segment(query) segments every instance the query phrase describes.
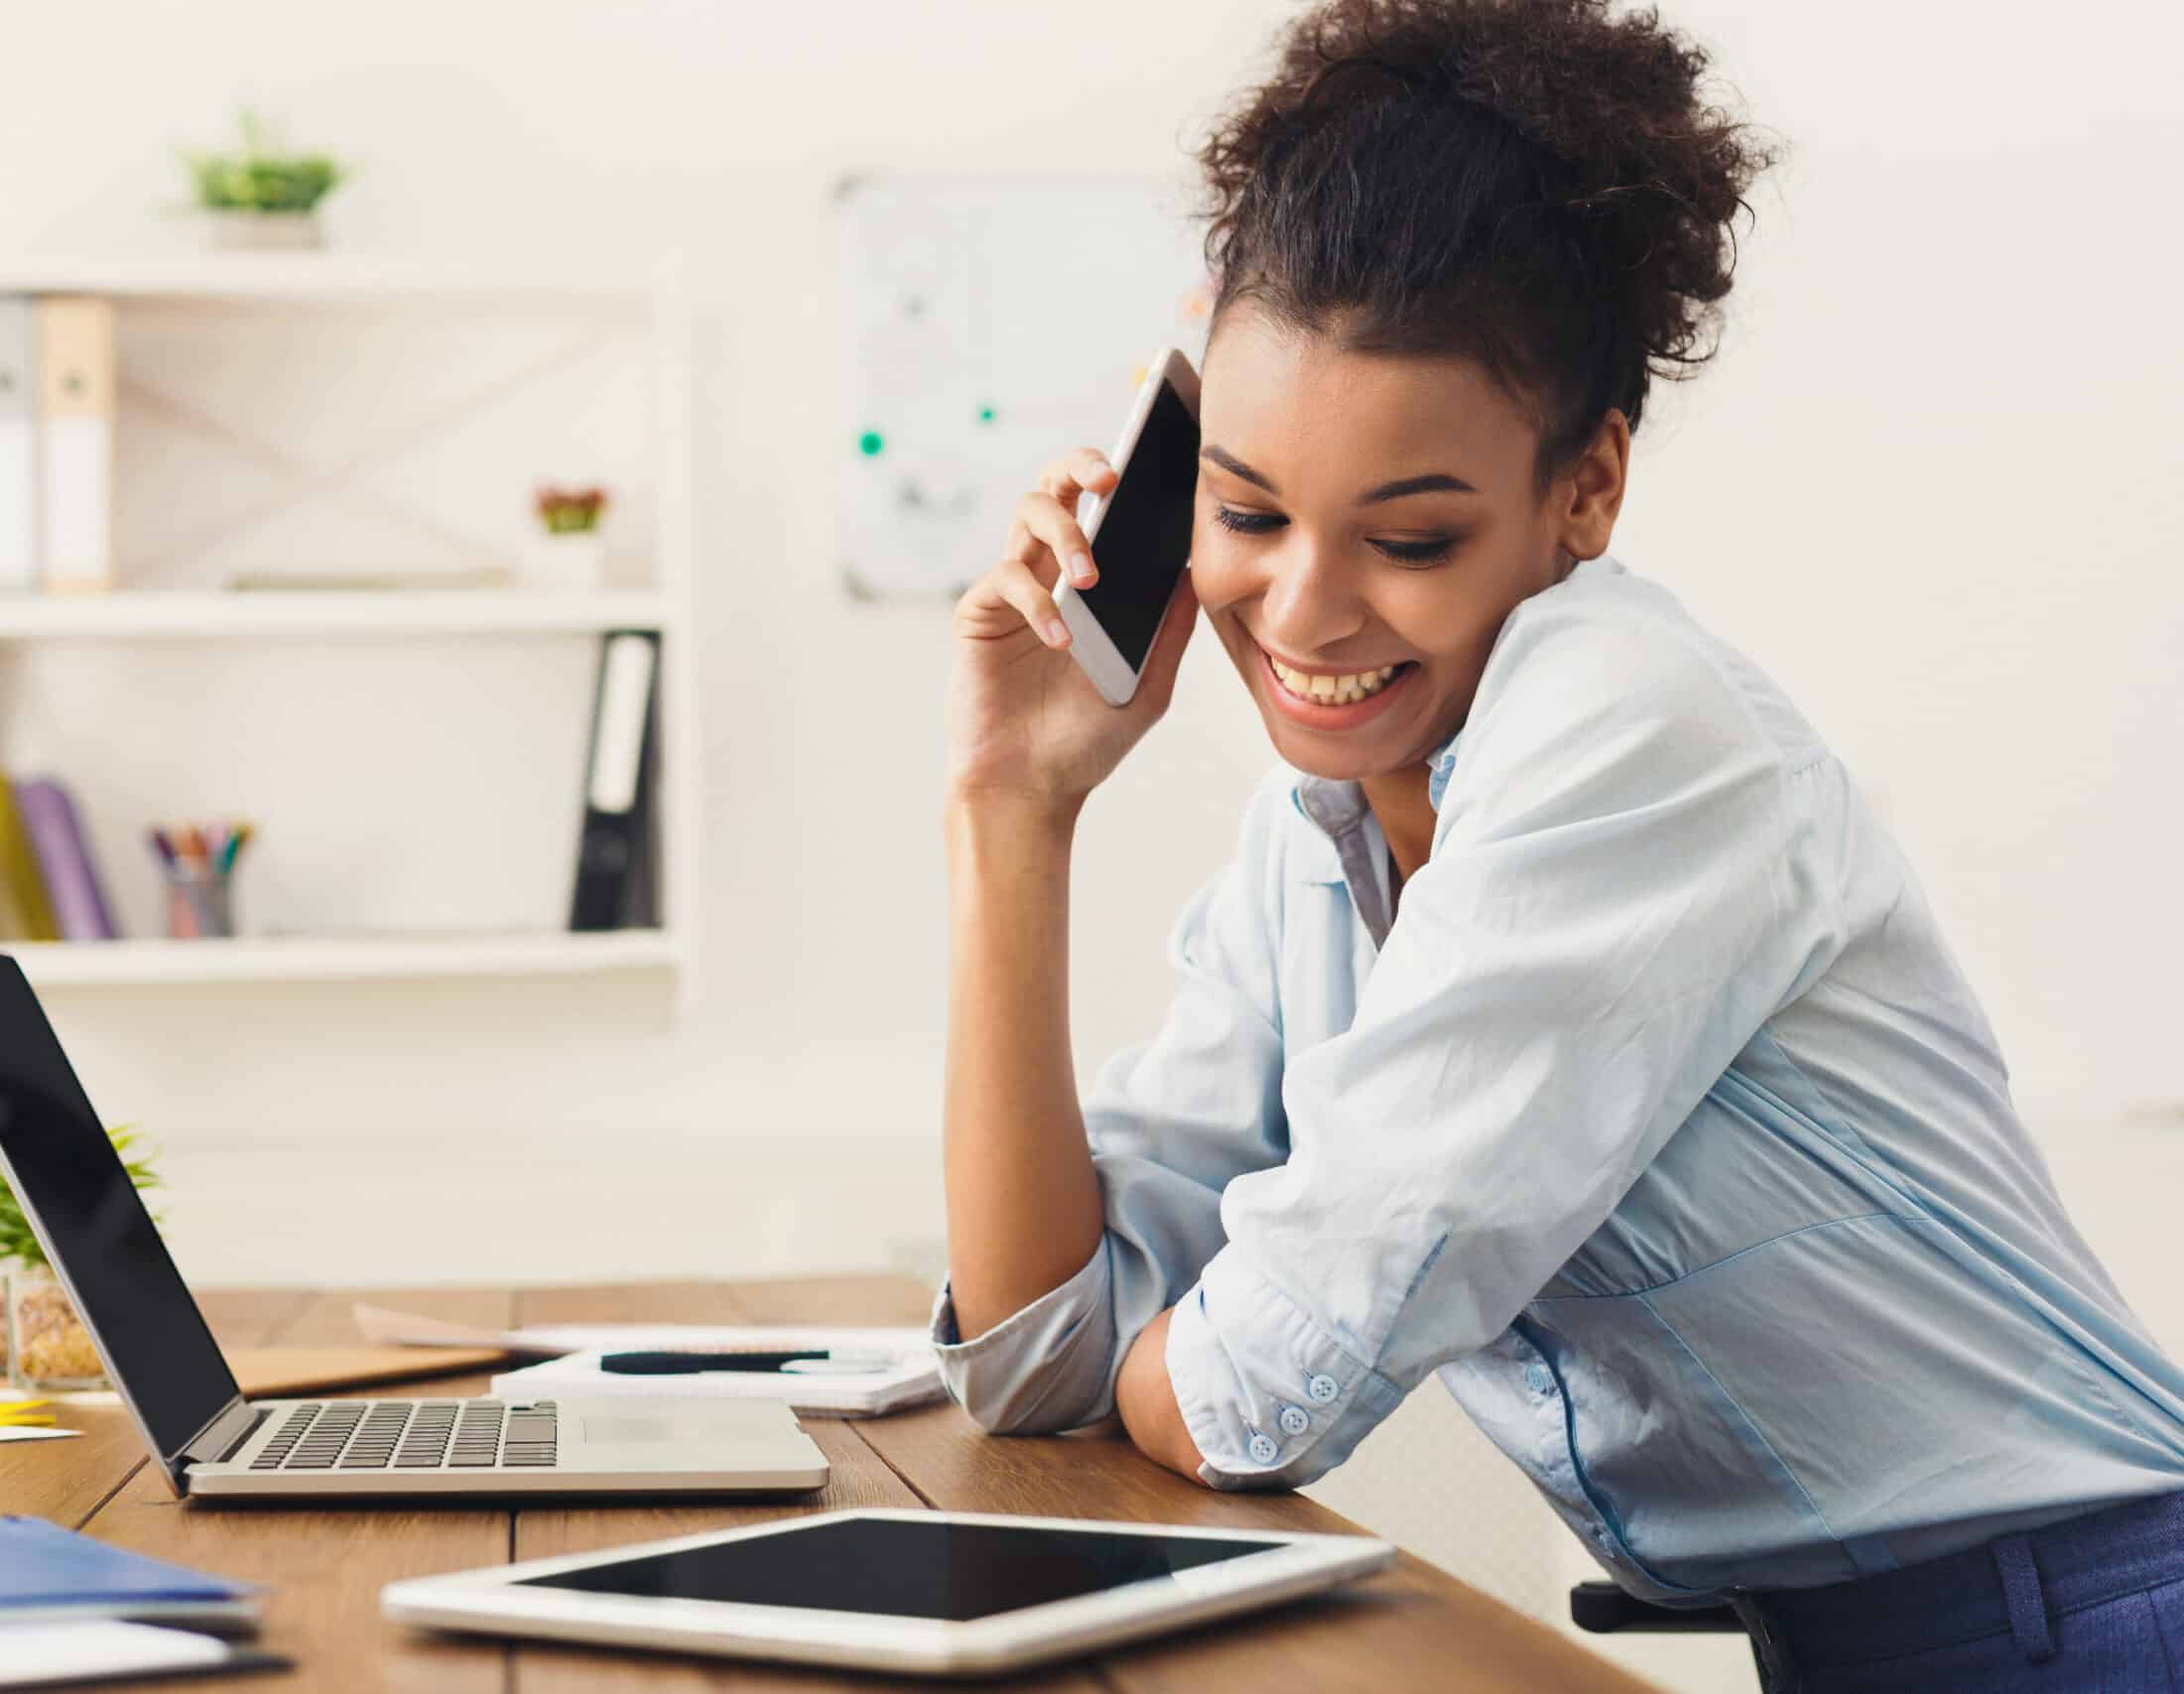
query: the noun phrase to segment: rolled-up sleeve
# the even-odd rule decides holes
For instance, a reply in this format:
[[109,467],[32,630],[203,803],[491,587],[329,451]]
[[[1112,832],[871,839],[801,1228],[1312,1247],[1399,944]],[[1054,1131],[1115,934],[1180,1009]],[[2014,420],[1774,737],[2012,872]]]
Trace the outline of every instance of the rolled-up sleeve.
[[1842,947],[1841,894],[1786,786],[1799,781],[1731,679],[1672,635],[1538,611],[1513,621],[1494,651],[1437,817],[1433,854],[1404,887],[1400,912],[1348,1030],[1290,1058],[1282,1092],[1291,1148],[1285,1163],[1231,1181],[1220,1205],[1223,1243],[1180,1301],[1166,1340],[1168,1375],[1213,1487],[1299,1486],[1329,1471],[1430,1371],[1491,1341],[1600,1225],[1763,1021],[1817,977]]
[[1275,828],[1295,775],[1277,767],[1258,788],[1244,811],[1233,859],[1191,898],[1170,933],[1168,953],[1180,984],[1153,1038],[1104,1062],[1081,1107],[1106,1217],[1102,1238],[1076,1275],[968,1343],[961,1341],[948,1285],[936,1297],[931,1332],[947,1389],[983,1428],[1002,1432],[1053,1431],[1095,1422],[1113,1412],[1115,1373],[1139,1332],[1191,1285],[1221,1244],[1220,1195],[1234,1176],[1277,1163],[1287,1154],[1281,1103],[1282,1053],[1276,963],[1280,886]]

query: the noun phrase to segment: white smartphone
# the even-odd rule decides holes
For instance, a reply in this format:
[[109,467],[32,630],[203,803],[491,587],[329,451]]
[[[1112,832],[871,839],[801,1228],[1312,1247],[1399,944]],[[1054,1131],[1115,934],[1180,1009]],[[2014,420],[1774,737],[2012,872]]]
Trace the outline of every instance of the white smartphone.
[[1080,503],[1079,524],[1091,544],[1098,576],[1090,588],[1079,590],[1064,577],[1059,579],[1053,600],[1072,636],[1071,651],[1103,699],[1117,707],[1129,703],[1190,554],[1200,452],[1198,374],[1182,351],[1163,346],[1151,362],[1110,460],[1118,475],[1115,487],[1104,496],[1087,494]]

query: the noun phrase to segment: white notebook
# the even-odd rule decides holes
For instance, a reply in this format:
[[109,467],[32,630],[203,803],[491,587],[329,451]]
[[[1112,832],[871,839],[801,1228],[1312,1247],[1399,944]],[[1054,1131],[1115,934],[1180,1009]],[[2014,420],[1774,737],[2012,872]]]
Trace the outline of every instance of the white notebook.
[[31,302],[28,297],[0,294],[0,590],[27,590],[38,586],[38,469],[35,449],[36,418]]
[[41,1687],[66,1683],[158,1677],[228,1670],[293,1668],[292,1661],[189,1630],[114,1620],[23,1623],[7,1628],[0,1662],[0,1688]]
[[[491,1393],[500,1398],[541,1398],[615,1395],[787,1401],[796,1411],[839,1417],[878,1415],[941,1399],[946,1393],[928,1334],[923,1328],[871,1329],[806,1326],[634,1326],[609,1347],[593,1347],[492,1376]],[[629,1375],[601,1370],[598,1361],[606,1351],[699,1351],[825,1350],[838,1354],[884,1356],[887,1364],[871,1370],[837,1374],[727,1370]]]
[[33,308],[38,475],[39,559],[42,585],[49,591],[100,590],[110,586],[113,566],[111,526],[113,442],[116,390],[114,306],[111,300],[94,297],[41,296]]

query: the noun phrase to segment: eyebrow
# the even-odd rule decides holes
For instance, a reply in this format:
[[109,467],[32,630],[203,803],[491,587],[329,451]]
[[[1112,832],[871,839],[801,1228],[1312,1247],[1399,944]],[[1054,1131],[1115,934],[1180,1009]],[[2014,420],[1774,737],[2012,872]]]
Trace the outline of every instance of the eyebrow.
[[[1359,497],[1358,504],[1372,504],[1426,491],[1479,492],[1473,484],[1453,475],[1437,472],[1399,479],[1372,488]],[[1208,445],[1202,449],[1201,457],[1269,492],[1278,494],[1278,490],[1267,477],[1216,445]]]

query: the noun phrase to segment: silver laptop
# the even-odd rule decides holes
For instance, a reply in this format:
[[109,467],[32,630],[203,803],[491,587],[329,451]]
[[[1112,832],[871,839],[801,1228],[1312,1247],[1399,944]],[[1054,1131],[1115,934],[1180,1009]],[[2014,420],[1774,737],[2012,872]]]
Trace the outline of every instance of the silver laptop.
[[829,1462],[783,1403],[611,1398],[513,1401],[425,1397],[378,1400],[245,1400],[16,961],[0,955],[0,1167],[174,1493],[210,1499],[416,1496],[715,1495],[808,1492],[828,1481]]

